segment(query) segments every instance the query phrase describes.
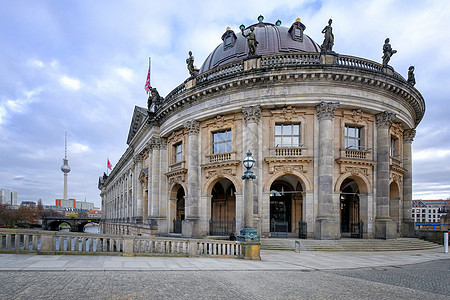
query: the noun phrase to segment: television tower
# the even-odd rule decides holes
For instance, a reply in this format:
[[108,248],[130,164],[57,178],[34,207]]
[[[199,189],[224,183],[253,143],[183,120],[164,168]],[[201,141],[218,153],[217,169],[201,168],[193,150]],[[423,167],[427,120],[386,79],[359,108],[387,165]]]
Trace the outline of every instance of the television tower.
[[70,171],[71,170],[68,164],[67,153],[67,132],[65,132],[65,157],[63,160],[63,165],[61,166],[61,170],[64,174],[64,198],[62,199],[66,200],[68,199],[67,192],[67,178],[68,174]]

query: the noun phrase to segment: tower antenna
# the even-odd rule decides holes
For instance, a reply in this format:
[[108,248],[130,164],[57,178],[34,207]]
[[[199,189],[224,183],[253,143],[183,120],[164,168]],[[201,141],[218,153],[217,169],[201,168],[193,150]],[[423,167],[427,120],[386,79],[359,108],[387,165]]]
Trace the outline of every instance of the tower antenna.
[[65,133],[65,159],[67,159],[67,130]]

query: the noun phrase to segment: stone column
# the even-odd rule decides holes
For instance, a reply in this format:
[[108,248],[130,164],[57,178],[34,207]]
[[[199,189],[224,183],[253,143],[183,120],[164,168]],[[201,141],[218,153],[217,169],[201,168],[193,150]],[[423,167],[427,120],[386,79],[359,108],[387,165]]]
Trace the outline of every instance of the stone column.
[[318,169],[318,214],[315,226],[315,239],[338,239],[340,236],[340,225],[336,217],[333,201],[333,184],[334,162],[334,113],[340,103],[326,102],[322,102],[316,107],[316,111],[319,123],[319,146]]
[[139,176],[142,169],[142,158],[141,156],[137,156],[135,157],[134,158],[134,165],[135,163],[133,178],[133,182],[134,184],[133,189],[134,209],[134,218],[137,220],[141,218],[142,218],[142,198],[143,188],[141,183],[139,179]]
[[376,143],[377,141],[376,176],[377,183],[376,196],[376,209],[375,232],[375,238],[390,239],[396,238],[396,227],[389,215],[389,207],[390,195],[389,191],[390,177],[390,142],[389,129],[395,114],[386,111],[376,115],[377,136]]
[[416,129],[409,129],[404,132],[403,137],[403,166],[407,171],[403,176],[403,213],[402,232],[402,236],[407,237],[415,237],[414,226],[414,221],[412,217],[412,142],[414,138],[416,133]]
[[151,174],[149,171],[149,179],[151,176],[151,187],[149,193],[151,196],[150,206],[151,208],[150,212],[151,220],[151,225],[152,229],[156,229],[156,222],[160,215],[160,211],[159,202],[160,192],[159,187],[161,174],[160,167],[160,161],[161,137],[152,137],[150,140],[150,144],[152,151],[152,163]]
[[165,138],[161,138],[160,157],[160,170],[159,193],[159,215],[160,219],[158,221],[158,233],[165,234],[169,232],[169,222],[167,212],[168,203],[167,182],[167,178],[164,174],[168,171],[168,160],[167,141]]
[[186,154],[187,166],[187,192],[185,206],[185,212],[186,216],[182,226],[182,235],[186,237],[191,237],[199,235],[198,228],[198,213],[199,191],[200,184],[199,175],[199,171],[200,165],[198,157],[199,153],[198,144],[198,139],[200,127],[200,122],[193,120],[189,120],[183,124],[188,133],[188,150]]
[[[260,120],[261,114],[261,110],[260,106],[250,106],[248,107],[244,107],[242,108],[244,124],[246,125],[245,128],[246,132],[245,133],[246,141],[244,141],[245,148],[244,150],[245,152],[250,151],[256,162],[252,170],[254,174],[259,174],[259,167],[261,164],[259,157],[259,150],[258,143],[259,145],[258,125]],[[252,180],[253,186],[252,195],[251,199],[253,199],[252,204],[251,210],[252,214],[258,214],[259,204],[257,191],[258,191],[258,180]],[[245,190],[244,192],[244,200],[245,198]],[[243,227],[246,227],[245,223]],[[246,205],[244,202],[244,206]],[[253,225],[253,219],[252,222]]]

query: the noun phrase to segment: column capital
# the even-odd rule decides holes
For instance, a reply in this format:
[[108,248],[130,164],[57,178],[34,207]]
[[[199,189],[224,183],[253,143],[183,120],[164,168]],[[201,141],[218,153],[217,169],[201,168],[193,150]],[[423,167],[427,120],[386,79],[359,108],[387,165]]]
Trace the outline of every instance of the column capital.
[[413,140],[415,136],[416,132],[416,130],[414,129],[407,129],[409,130],[405,130],[403,134],[403,139],[404,143],[412,143]]
[[260,119],[261,115],[261,108],[258,104],[257,106],[253,106],[243,107],[242,110],[244,121],[246,123],[258,123]]
[[139,154],[133,157],[133,163],[136,164],[141,163],[143,160],[142,155]]
[[158,151],[161,147],[161,138],[155,136],[149,139],[151,140],[148,142],[148,146],[150,150],[158,149]]
[[167,148],[167,139],[165,138],[160,138],[160,149],[162,150],[166,150]]
[[315,107],[316,111],[319,121],[326,120],[332,120],[334,117],[334,113],[337,108],[338,108],[339,104],[339,102],[321,102],[320,104]]
[[200,123],[198,121],[194,120],[189,120],[184,123],[185,130],[187,128],[189,136],[191,134],[198,134],[200,129]]
[[389,128],[389,127],[392,123],[393,119],[397,116],[395,115],[397,114],[386,111],[383,112],[375,115],[376,119],[376,126],[379,128]]

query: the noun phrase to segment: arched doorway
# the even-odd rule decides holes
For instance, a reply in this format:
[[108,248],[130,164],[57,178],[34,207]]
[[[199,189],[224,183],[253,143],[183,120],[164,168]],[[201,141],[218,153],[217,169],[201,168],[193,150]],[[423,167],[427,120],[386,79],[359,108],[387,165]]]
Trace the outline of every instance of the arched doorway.
[[354,179],[348,178],[342,182],[340,190],[341,191],[340,198],[340,222],[341,232],[342,236],[347,237],[360,237],[361,230],[360,215],[360,206],[359,189],[358,185]]
[[179,184],[176,184],[172,189],[171,198],[172,202],[171,207],[171,211],[172,211],[171,215],[173,219],[172,221],[173,223],[173,228],[172,232],[175,233],[181,233],[182,231],[182,222],[185,218],[185,192],[183,186]]
[[210,235],[223,236],[235,235],[236,221],[235,219],[236,215],[236,199],[235,195],[236,189],[233,183],[228,179],[221,179],[213,186],[211,194],[211,210],[210,231]]
[[399,186],[395,181],[390,183],[389,190],[390,195],[389,208],[389,214],[392,219],[395,223],[397,228],[397,232],[400,233],[402,215],[401,212],[402,207],[401,204],[400,191]]
[[303,204],[302,187],[300,183],[296,177],[289,175],[280,177],[273,182],[270,188],[270,231],[272,237],[287,237],[289,232],[293,232],[298,233],[299,229],[299,223],[302,219]]

